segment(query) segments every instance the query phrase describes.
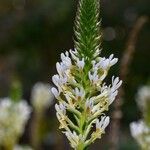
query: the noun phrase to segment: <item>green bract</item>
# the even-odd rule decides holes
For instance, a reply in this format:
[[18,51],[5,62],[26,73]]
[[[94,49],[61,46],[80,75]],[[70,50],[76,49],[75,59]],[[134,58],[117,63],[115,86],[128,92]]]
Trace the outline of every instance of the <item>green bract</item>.
[[79,54],[79,57],[85,57],[87,61],[89,61],[95,59],[97,55],[95,54],[99,54],[100,40],[101,35],[100,34],[100,30],[99,11],[99,1],[97,0],[80,0],[77,13],[75,24],[75,37],[76,35],[75,42],[75,47]]

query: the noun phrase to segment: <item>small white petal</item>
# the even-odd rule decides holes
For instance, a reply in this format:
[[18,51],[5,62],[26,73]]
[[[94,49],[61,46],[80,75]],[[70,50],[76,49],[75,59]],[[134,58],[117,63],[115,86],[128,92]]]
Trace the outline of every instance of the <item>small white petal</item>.
[[57,61],[56,66],[56,68],[59,75],[62,75],[66,69],[63,65],[62,63],[58,63]]
[[105,70],[109,69],[110,67],[117,63],[118,59],[119,58],[113,58],[114,55],[112,53],[109,58],[104,58],[106,57],[100,58],[98,63],[93,66],[96,68],[101,68]]
[[77,66],[80,68],[78,69],[83,69],[85,64],[84,59],[83,57],[81,61],[78,59],[77,60]]
[[58,98],[60,94],[57,89],[53,87],[54,88],[51,88],[52,93],[54,94],[55,98]]
[[122,83],[121,79],[120,81],[118,77],[116,78],[115,79],[113,75],[112,80],[112,87],[109,86],[109,88],[107,88],[109,97],[109,104],[111,104],[115,99],[118,93],[118,89],[121,85]]
[[107,115],[107,118],[106,116],[102,116],[101,119],[101,120],[100,122],[97,118],[96,123],[96,129],[100,129],[105,130],[105,129],[108,125],[110,121],[110,119]]
[[62,62],[66,67],[68,69],[71,67],[72,63],[71,64],[71,59],[69,57],[69,53],[67,51],[64,55],[64,53],[61,53],[61,58]]
[[53,83],[58,87],[59,86],[58,81],[59,83],[59,75],[54,75],[52,78]]
[[85,105],[88,110],[89,108],[92,113],[93,105],[93,100],[92,99],[88,99],[87,98],[86,103]]
[[53,83],[54,83],[60,90],[62,85],[67,83],[67,78],[68,80],[67,76],[60,76],[57,74],[58,75],[54,75],[52,78]]
[[89,71],[88,75],[91,82],[96,83],[99,81],[99,77],[98,76],[97,71],[96,69],[92,75],[90,71]]
[[78,89],[80,88],[75,88],[75,90],[74,90],[76,98],[84,98],[85,94],[85,92],[83,88]]
[[60,103],[59,105],[57,104],[55,104],[55,108],[57,112],[58,113],[64,115],[66,114],[66,107],[64,103]]
[[69,51],[70,53],[72,58],[77,61],[78,57],[77,56],[77,52],[78,54],[77,50],[73,50],[75,51],[71,50]]
[[70,131],[66,131],[64,132],[70,143],[73,149],[74,147],[76,149],[78,145],[80,139],[76,132],[74,130],[73,133]]

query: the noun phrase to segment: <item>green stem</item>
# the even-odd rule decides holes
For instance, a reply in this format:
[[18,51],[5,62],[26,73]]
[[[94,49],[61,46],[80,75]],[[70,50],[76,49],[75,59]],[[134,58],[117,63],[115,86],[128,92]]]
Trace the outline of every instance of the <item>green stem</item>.
[[[84,110],[83,112],[80,119],[79,126],[80,135],[83,137],[84,136],[85,128],[84,127],[86,119],[86,114]],[[81,139],[77,148],[77,150],[85,150],[85,140],[82,141]]]
[[85,143],[81,143],[77,148],[77,150],[84,150],[85,149],[84,146],[85,148],[84,144]]
[[43,117],[43,111],[39,112],[36,112],[36,110],[33,118],[31,128],[32,128],[31,131],[32,129],[31,139],[31,143],[33,148],[37,150],[41,149],[40,148],[41,133],[41,127],[42,123],[43,119],[42,121]]

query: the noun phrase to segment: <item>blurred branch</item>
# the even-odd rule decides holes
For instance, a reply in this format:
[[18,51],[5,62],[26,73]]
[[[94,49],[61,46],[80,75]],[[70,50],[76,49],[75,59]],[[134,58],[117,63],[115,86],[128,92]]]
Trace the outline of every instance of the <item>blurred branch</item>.
[[120,77],[123,78],[121,79],[125,81],[128,73],[129,71],[129,67],[133,58],[133,57],[135,50],[136,45],[138,37],[138,35],[144,25],[148,20],[148,17],[146,16],[141,16],[136,22],[134,27],[129,36],[129,38],[126,45],[126,49],[123,55],[120,67]]
[[[148,20],[148,17],[146,16],[142,16],[138,18],[130,34],[129,33],[129,38],[127,42],[126,47],[121,60],[120,69],[120,76],[121,80],[123,80],[125,86],[126,82],[126,79],[129,72],[129,68],[134,56],[136,44],[137,43],[138,35],[144,25]],[[119,90],[118,96],[116,101],[114,103],[114,110],[112,114],[112,121],[110,129],[110,140],[111,144],[110,146],[110,150],[117,150],[119,145],[119,141],[120,127],[120,121],[122,117],[122,114],[121,107],[123,103],[124,94],[125,94],[124,90],[124,86],[122,86]]]

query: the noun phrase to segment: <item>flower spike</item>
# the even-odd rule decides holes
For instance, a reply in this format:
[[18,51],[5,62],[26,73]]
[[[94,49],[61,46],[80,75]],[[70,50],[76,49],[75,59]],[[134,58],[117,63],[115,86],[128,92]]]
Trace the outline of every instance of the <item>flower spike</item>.
[[[70,50],[66,52],[61,54],[61,62],[56,62],[56,67],[58,74],[53,76],[52,79],[57,88],[53,88],[51,89],[56,99],[58,99],[59,103],[55,105],[56,113],[58,119],[60,123],[60,128],[65,135],[68,139],[72,148],[76,150],[83,150],[87,147],[97,139],[101,137],[109,123],[111,119],[107,116],[105,116],[105,111],[108,111],[110,104],[114,101],[118,93],[118,89],[122,83],[117,76],[117,78],[112,77],[112,84],[107,86],[104,80],[106,78],[110,68],[117,63],[118,59],[112,54],[107,58],[100,56],[101,49],[100,48],[100,31],[99,10],[99,4],[98,0],[80,0],[75,24],[75,46],[74,50]],[[92,127],[96,127],[95,132]],[[101,117],[101,120],[98,119]]]

